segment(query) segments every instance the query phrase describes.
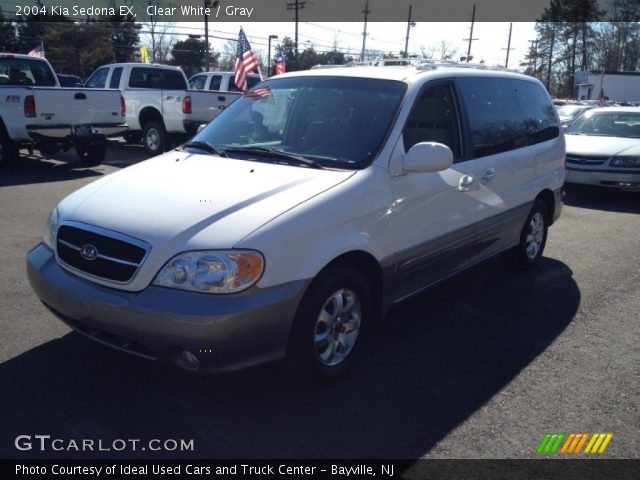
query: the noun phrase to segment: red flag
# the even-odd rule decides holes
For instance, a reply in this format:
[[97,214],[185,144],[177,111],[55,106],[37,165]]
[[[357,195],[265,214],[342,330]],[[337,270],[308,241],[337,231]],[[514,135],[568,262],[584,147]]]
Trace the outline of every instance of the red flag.
[[275,62],[275,73],[276,75],[285,73],[286,71],[285,59],[281,52],[280,52],[276,55]]
[[247,91],[247,75],[253,71],[257,67],[259,67],[259,63],[251,49],[250,45],[242,28],[241,27],[239,34],[235,67],[235,83],[237,87],[243,91]]

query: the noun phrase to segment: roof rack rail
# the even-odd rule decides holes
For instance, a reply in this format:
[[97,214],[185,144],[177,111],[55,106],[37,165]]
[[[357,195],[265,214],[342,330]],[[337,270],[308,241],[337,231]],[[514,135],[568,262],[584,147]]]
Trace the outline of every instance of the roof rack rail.
[[473,63],[448,61],[425,61],[416,68],[419,70],[432,70],[440,68],[466,68],[486,70],[507,71],[516,72],[516,70],[508,69],[500,65],[490,65],[483,63]]

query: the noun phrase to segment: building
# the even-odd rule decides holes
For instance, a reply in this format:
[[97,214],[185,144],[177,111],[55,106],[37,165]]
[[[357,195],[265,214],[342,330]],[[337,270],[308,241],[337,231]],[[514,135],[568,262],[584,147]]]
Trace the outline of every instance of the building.
[[601,89],[603,89],[605,98],[612,101],[619,102],[636,102],[640,101],[640,72],[620,72],[606,71],[602,72],[594,71],[580,71],[576,73],[576,86],[578,87],[577,100],[596,100],[599,98]]

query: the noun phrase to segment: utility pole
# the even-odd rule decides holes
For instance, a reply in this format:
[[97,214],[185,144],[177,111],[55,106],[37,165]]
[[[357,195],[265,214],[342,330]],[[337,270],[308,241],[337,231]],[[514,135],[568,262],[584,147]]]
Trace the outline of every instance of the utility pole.
[[208,17],[207,10],[211,4],[211,0],[204,0],[204,22],[205,44],[205,71],[209,72],[210,66],[209,42]]
[[361,56],[361,61],[364,61],[367,30],[367,24],[368,14],[370,13],[369,6],[369,1],[367,0],[365,5],[365,9],[361,12],[364,13],[364,23],[363,40]]
[[510,23],[509,35],[508,40],[508,45],[506,49],[507,51],[506,55],[505,68],[508,68],[509,59],[510,51],[512,48],[510,47],[511,43],[512,33],[512,29],[513,23]]
[[304,8],[307,2],[303,1],[295,0],[295,2],[285,4],[288,11],[295,10],[295,54],[297,60],[298,52],[298,30],[299,14],[299,10]]
[[406,36],[404,53],[403,57],[406,58],[408,57],[408,43],[409,39],[410,29],[413,26],[415,26],[415,22],[411,22],[412,9],[412,5],[409,5],[409,12],[407,26],[407,31]]
[[549,53],[549,58],[547,75],[546,84],[547,89],[550,93],[550,87],[551,75],[552,67],[553,53],[555,38],[555,25],[552,23],[551,39]]
[[470,35],[468,39],[462,39],[464,40],[468,40],[468,50],[466,58],[466,62],[469,63],[472,57],[471,56],[471,51],[472,41],[475,41],[479,39],[477,38],[473,38],[473,32],[475,20],[476,5],[474,3],[473,7],[471,25],[470,31]]

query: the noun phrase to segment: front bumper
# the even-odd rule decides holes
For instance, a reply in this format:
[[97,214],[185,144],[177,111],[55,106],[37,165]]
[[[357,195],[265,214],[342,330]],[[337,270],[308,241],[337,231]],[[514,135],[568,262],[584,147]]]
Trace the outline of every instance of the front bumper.
[[302,280],[263,289],[254,287],[244,292],[226,296],[183,291],[151,286],[140,292],[127,292],[97,285],[71,274],[59,266],[52,251],[41,243],[29,253],[27,259],[27,274],[32,287],[45,306],[63,321],[79,332],[95,340],[121,350],[150,359],[165,361],[190,370],[196,369],[185,364],[181,352],[187,350],[197,357],[200,369],[213,372],[230,371],[278,359],[284,357],[290,330],[298,305],[309,282]]
[[640,171],[622,171],[618,170],[612,171],[579,169],[567,167],[565,182],[567,183],[589,185],[612,188],[631,191],[640,191]]

